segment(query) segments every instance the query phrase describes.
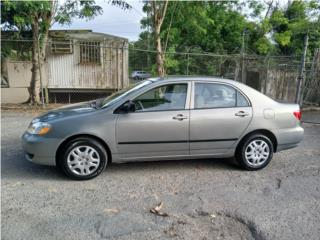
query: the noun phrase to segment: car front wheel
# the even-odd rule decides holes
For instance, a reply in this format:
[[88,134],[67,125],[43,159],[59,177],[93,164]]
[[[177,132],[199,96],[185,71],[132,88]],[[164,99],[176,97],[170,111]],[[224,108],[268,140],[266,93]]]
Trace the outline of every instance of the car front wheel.
[[258,170],[263,168],[268,165],[271,160],[273,156],[274,148],[273,150],[273,145],[271,141],[267,136],[260,134],[255,134],[250,136],[246,139],[242,143],[237,150],[236,154],[236,158],[242,167],[248,170]]
[[68,143],[62,155],[61,163],[61,167],[65,174],[70,177],[77,180],[86,180],[91,179],[99,175],[105,168],[107,164],[108,156],[106,151],[104,147],[97,141],[93,139],[87,138],[78,138]]

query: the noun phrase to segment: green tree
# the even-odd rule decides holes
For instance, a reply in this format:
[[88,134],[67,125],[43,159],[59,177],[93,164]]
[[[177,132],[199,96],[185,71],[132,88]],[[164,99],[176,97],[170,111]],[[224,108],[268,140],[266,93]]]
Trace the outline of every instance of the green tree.
[[[92,0],[87,1],[81,0],[66,0],[61,6],[57,0],[41,1],[13,1],[5,0],[1,2],[1,22],[4,30],[15,30],[19,32],[26,31],[32,31],[32,77],[30,82],[29,93],[30,97],[29,100],[31,104],[40,104],[40,67],[44,61],[46,52],[45,49],[48,39],[48,33],[50,28],[55,21],[61,24],[67,24],[71,23],[72,19],[76,17],[86,19],[91,19],[103,12],[102,8]],[[130,8],[132,6],[121,0],[110,0],[109,4],[116,5],[124,9]]]
[[[160,35],[164,52],[183,52],[187,54],[164,54],[164,64],[167,74],[184,74],[188,71],[192,74],[219,74],[219,59],[208,56],[195,56],[191,53],[203,53],[207,52],[219,54],[240,54],[242,47],[242,40],[244,34],[244,48],[247,53],[262,55],[292,55],[301,56],[304,36],[308,31],[309,37],[309,56],[319,46],[320,36],[320,5],[319,1],[313,0],[302,1],[298,0],[290,1],[284,6],[280,4],[278,0],[267,0],[261,1],[257,0],[241,1],[177,1],[169,3],[161,28]],[[145,30],[140,36],[139,40],[131,44],[132,47],[155,50],[156,46],[154,42],[148,43],[148,37],[154,37],[154,30],[149,34]],[[136,51],[131,54],[131,59],[135,58],[135,64],[143,66],[142,60],[148,57],[139,58],[140,52]],[[152,28],[153,23],[150,17],[141,20],[142,29]],[[149,58],[155,61],[154,54],[149,54]],[[145,6],[144,11],[149,13],[150,9]],[[149,69],[156,69],[156,66],[149,66]],[[148,55],[144,51],[143,56]]]
[[152,24],[154,35],[156,50],[157,52],[156,57],[157,71],[159,76],[163,77],[165,74],[164,62],[165,62],[163,51],[163,45],[161,37],[161,28],[166,15],[168,5],[169,1],[167,0],[163,0],[165,1],[149,1],[145,3],[147,8],[150,13],[150,16],[152,20]]
[[272,28],[273,35],[272,36],[277,45],[278,50],[278,54],[285,55],[296,55],[300,56],[302,54],[304,38],[307,33],[310,37],[309,51],[309,55],[314,52],[315,48],[320,47],[320,19],[319,15],[320,11],[320,3],[315,1],[302,1],[294,0],[296,1],[288,2],[288,5],[283,8],[275,8],[272,13],[269,20],[271,24]]
[[[202,2],[198,1],[190,2],[177,1],[172,2],[168,5],[167,12],[162,24],[160,35],[164,47],[164,51],[176,52],[204,52],[227,53],[234,53],[241,45],[242,33],[246,26],[246,19],[234,9],[235,3],[222,1],[220,2]],[[181,74],[186,73],[187,55],[165,54],[165,58],[164,65],[168,74]],[[202,73],[215,71],[212,66],[212,62],[205,60],[209,58],[202,57],[195,60],[196,65],[190,65],[194,72]],[[146,29],[153,24],[152,19],[146,18],[142,20],[142,27]],[[146,43],[147,34],[142,34],[138,40],[139,44]],[[151,43],[150,47],[154,49],[155,45]],[[144,9],[147,14],[149,9],[145,7]],[[154,31],[150,34],[154,36]]]

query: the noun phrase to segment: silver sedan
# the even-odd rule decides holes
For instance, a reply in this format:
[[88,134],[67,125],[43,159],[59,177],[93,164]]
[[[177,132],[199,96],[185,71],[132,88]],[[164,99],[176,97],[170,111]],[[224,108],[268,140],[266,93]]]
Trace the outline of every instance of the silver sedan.
[[303,137],[304,130],[300,125],[301,112],[298,105],[279,103],[251,88],[236,81],[206,77],[170,77],[162,79],[150,79],[139,83],[103,99],[68,106],[51,111],[34,119],[22,137],[26,158],[35,163],[58,166],[70,177],[80,180],[88,179],[98,176],[110,162],[121,162],[170,159],[210,158],[235,157],[243,168],[249,170],[256,170],[264,168],[270,161],[274,153],[286,149],[296,147]]

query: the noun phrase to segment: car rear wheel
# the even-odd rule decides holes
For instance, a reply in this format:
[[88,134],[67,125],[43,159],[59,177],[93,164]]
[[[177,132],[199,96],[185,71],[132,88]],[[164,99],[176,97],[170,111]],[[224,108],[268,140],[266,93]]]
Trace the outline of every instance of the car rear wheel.
[[79,180],[86,180],[91,179],[99,175],[105,168],[107,164],[108,156],[106,151],[104,147],[97,141],[93,139],[89,138],[77,138],[67,144],[66,148],[63,152],[60,166],[66,175],[74,179]]
[[271,160],[273,156],[274,148],[273,150],[273,145],[271,141],[267,136],[260,134],[254,134],[245,139],[238,148],[236,154],[236,158],[242,167],[248,170],[258,170],[263,168],[268,165]]

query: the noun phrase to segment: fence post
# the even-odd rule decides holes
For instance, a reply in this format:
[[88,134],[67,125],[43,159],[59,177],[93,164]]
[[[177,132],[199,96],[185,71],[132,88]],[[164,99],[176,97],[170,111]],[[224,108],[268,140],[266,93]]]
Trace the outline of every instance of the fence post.
[[186,75],[188,76],[189,72],[189,51],[187,54],[187,71]]
[[301,93],[302,83],[304,79],[305,63],[307,51],[308,45],[308,34],[307,32],[304,41],[304,51],[301,59],[301,63],[299,71],[298,81],[297,84],[297,88],[295,100],[295,103],[302,105],[302,100]]
[[270,64],[270,58],[271,57],[267,56],[267,65],[266,76],[264,84],[264,94],[267,94],[267,89],[268,79]]
[[46,100],[45,103],[48,104],[49,102],[49,92],[47,87],[45,87],[45,96]]
[[244,78],[244,70],[245,66],[244,68],[245,56],[245,37],[246,29],[244,29],[242,33],[242,39],[241,54],[241,82],[244,83],[245,83]]
[[40,41],[40,36],[41,36],[39,33],[38,42],[38,62],[40,82],[41,98],[42,107],[45,108],[44,97],[43,85],[42,80],[42,71],[41,60]]

